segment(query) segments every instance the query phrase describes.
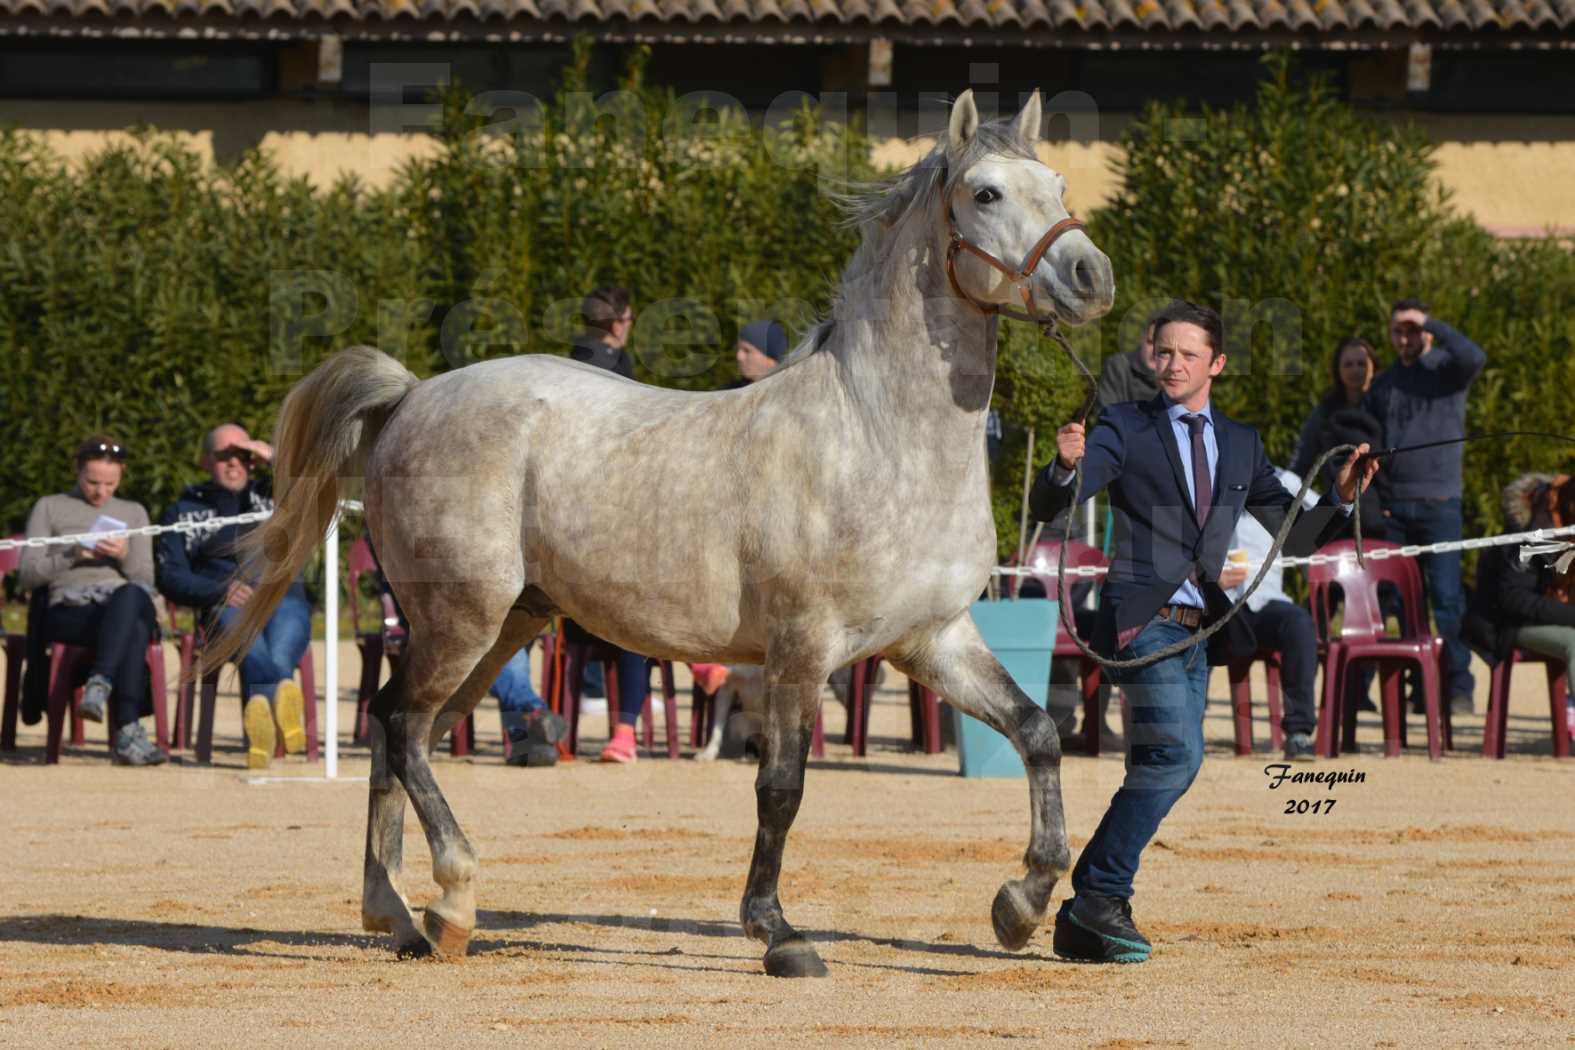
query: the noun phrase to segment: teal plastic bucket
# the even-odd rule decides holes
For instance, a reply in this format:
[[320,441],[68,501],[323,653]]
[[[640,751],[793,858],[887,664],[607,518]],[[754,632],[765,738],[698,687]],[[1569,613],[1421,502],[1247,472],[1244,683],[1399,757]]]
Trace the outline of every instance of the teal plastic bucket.
[[[1046,707],[1059,603],[1047,598],[975,602],[970,612],[985,642],[1019,687],[1040,707]],[[961,775],[965,777],[1013,778],[1025,776],[1024,766],[1012,744],[992,727],[953,708]]]

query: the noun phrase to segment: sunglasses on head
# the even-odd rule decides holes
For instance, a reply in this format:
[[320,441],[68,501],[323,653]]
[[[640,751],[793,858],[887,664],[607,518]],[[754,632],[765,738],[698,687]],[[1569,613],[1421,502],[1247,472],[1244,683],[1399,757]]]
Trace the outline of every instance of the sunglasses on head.
[[84,460],[107,457],[118,462],[124,462],[128,454],[127,450],[121,445],[114,443],[100,442],[84,446],[79,455]]
[[243,465],[250,466],[253,461],[253,453],[249,450],[231,446],[214,452],[214,459],[219,462],[227,462],[233,460],[239,460]]

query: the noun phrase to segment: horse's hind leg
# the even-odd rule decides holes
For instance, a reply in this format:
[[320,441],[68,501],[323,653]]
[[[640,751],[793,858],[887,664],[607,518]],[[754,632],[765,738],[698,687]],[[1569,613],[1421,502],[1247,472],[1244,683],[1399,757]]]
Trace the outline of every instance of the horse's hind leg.
[[390,769],[386,727],[390,713],[399,705],[404,686],[398,670],[378,693],[369,709],[371,765],[361,921],[365,930],[392,933],[400,956],[427,954],[430,950],[414,919],[406,899],[398,884],[402,861],[403,824],[407,795],[403,785]]
[[401,667],[409,677],[410,704],[390,716],[388,750],[391,769],[403,784],[425,832],[433,861],[433,877],[444,893],[424,910],[424,931],[433,948],[443,956],[463,956],[475,924],[474,878],[479,867],[475,853],[442,793],[429,761],[430,746],[439,736],[436,723],[441,712],[450,725],[472,709],[510,657],[541,625],[541,618],[512,612],[493,642],[477,641],[494,633],[474,623],[464,630],[460,621],[431,625],[423,638],[414,636]]
[[950,704],[990,725],[1011,740],[1026,766],[1030,789],[1031,839],[1024,860],[1028,870],[1026,877],[1007,881],[1000,889],[992,907],[992,920],[999,943],[1011,951],[1023,948],[1046,914],[1054,884],[1070,869],[1060,778],[1061,751],[1057,730],[1051,718],[1019,689],[980,637],[971,617],[965,613],[928,637],[917,639],[888,656],[897,668],[946,699]]
[[[758,828],[750,871],[741,908],[741,923],[747,936],[766,943],[765,968],[769,975],[790,977],[825,976],[828,971],[813,946],[786,922],[778,897],[778,885],[786,837],[800,805],[812,731],[825,672],[806,674],[802,666],[785,673],[768,661],[766,683],[765,738],[756,785]],[[784,681],[785,674],[796,680]]]

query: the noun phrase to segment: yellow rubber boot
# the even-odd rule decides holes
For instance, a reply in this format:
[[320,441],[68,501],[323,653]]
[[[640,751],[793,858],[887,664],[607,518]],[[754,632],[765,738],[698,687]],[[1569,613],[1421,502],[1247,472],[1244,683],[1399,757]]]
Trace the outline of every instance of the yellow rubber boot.
[[268,767],[273,757],[276,742],[273,713],[267,698],[259,694],[248,698],[243,710],[243,720],[248,742],[247,764],[249,769],[263,769]]
[[274,710],[286,753],[297,754],[304,752],[306,747],[306,738],[304,724],[304,696],[295,680],[282,680],[277,687],[274,704]]

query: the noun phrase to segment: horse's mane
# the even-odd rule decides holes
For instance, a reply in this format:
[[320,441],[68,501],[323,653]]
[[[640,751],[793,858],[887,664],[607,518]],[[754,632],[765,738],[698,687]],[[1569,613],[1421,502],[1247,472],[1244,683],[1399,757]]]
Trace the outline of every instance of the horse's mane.
[[1032,148],[1023,144],[1016,134],[1014,122],[1007,118],[979,124],[974,135],[957,158],[949,158],[944,138],[913,166],[901,173],[884,179],[850,184],[846,190],[833,194],[847,224],[863,229],[865,245],[881,227],[892,228],[952,188],[959,176],[984,157],[992,155],[1036,159]]
[[[984,157],[994,155],[1036,160],[1034,150],[1019,139],[1013,120],[1004,118],[981,123],[958,157],[949,157],[945,134],[929,152],[905,171],[883,179],[851,183],[830,195],[842,214],[844,223],[861,230],[861,241],[832,294],[834,314],[848,290],[860,288],[872,274],[888,265],[887,255],[897,233],[912,216],[928,214],[931,205],[944,198],[960,176]],[[826,318],[811,326],[783,363],[792,363],[809,356],[824,347],[835,321]]]

